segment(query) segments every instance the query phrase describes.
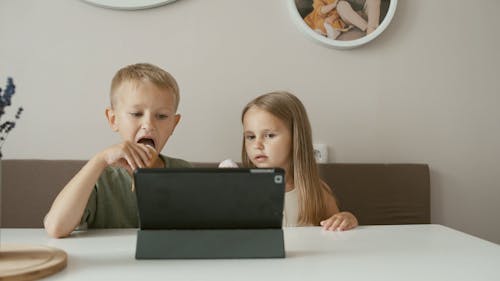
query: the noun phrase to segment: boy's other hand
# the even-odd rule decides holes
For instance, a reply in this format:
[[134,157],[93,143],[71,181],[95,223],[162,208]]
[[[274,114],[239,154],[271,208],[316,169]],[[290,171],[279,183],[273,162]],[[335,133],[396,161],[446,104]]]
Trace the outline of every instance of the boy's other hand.
[[102,158],[106,163],[108,165],[120,167],[125,168],[131,175],[135,169],[140,168],[145,168],[150,166],[155,162],[153,162],[157,156],[157,152],[151,147],[147,145],[131,142],[126,140],[125,142],[114,145],[106,149],[102,153]]
[[320,222],[320,224],[323,228],[324,230],[333,231],[342,231],[351,229],[357,226],[358,226],[358,222],[356,218],[352,213],[348,212],[340,212],[336,214],[327,219]]

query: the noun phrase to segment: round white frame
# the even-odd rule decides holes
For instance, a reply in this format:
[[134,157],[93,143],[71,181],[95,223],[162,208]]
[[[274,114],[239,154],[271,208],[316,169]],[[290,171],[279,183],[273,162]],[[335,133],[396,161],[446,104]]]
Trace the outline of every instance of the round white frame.
[[360,38],[352,40],[344,41],[340,40],[336,40],[322,36],[313,30],[305,23],[298,10],[295,3],[295,0],[288,0],[289,8],[292,18],[302,32],[306,33],[309,37],[326,45],[333,48],[342,49],[348,49],[360,46],[365,44],[371,41],[380,35],[387,27],[391,21],[394,15],[396,8],[397,4],[397,0],[390,0],[390,2],[387,13],[383,20],[377,28],[371,33]]
[[177,1],[175,0],[81,0],[84,2],[97,6],[105,8],[123,10],[135,10],[148,9],[157,7]]

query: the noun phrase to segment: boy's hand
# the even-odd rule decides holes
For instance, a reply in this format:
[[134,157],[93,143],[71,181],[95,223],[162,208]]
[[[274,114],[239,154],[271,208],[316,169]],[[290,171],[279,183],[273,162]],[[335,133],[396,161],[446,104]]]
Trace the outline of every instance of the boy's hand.
[[125,142],[114,145],[106,149],[102,153],[102,158],[107,164],[112,166],[123,167],[131,174],[135,169],[139,168],[143,168],[152,166],[157,157],[157,153],[152,147],[143,144],[126,141]]
[[357,226],[358,226],[358,222],[356,218],[352,213],[348,212],[340,212],[327,219],[320,222],[320,224],[323,228],[324,230],[335,231],[342,231],[351,229]]

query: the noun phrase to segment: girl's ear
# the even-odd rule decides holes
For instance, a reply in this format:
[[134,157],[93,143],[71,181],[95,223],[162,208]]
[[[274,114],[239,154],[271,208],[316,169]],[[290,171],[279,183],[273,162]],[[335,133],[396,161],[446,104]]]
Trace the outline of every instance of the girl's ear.
[[105,111],[105,114],[109,124],[113,131],[117,132],[118,130],[118,126],[116,120],[116,115],[113,109],[109,107],[107,107]]

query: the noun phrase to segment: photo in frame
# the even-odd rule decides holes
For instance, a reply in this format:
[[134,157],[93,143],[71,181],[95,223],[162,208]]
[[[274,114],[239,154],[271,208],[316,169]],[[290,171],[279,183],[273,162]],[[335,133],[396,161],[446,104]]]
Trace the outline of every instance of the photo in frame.
[[289,5],[290,13],[294,22],[298,25],[299,29],[315,40],[334,48],[345,49],[356,47],[367,43],[371,41],[381,34],[386,28],[394,16],[397,4],[397,0],[289,0]]
[[120,10],[138,10],[149,9],[158,7],[177,1],[175,0],[82,0],[82,1],[90,4],[96,6],[104,8]]

